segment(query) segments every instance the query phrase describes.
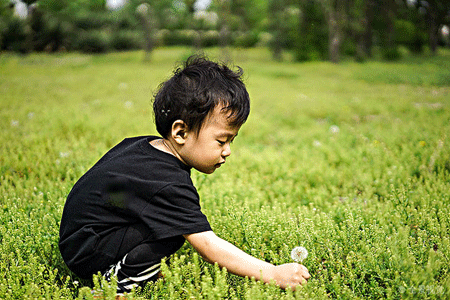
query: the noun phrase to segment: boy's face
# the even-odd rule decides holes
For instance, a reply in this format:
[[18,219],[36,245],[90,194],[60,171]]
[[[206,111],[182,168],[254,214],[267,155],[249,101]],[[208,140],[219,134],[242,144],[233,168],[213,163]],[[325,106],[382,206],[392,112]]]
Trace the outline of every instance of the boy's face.
[[230,126],[227,117],[230,114],[222,112],[221,111],[222,106],[217,106],[205,119],[199,132],[192,130],[188,131],[186,136],[184,145],[178,154],[185,163],[199,171],[207,174],[211,174],[224,163],[225,163],[226,159],[231,153],[230,145],[238,133],[240,127]]

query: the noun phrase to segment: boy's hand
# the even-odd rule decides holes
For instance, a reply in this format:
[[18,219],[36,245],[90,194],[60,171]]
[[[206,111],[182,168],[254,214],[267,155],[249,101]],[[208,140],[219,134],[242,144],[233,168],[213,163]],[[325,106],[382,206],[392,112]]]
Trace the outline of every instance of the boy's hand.
[[304,284],[311,277],[306,267],[300,264],[296,263],[289,263],[281,265],[274,266],[272,277],[275,281],[277,285],[284,289],[290,286],[292,290],[295,290],[296,286]]
[[251,256],[228,242],[218,237],[211,231],[203,232],[185,235],[185,237],[188,241],[199,253],[206,261],[213,263],[217,262],[220,267],[226,267],[229,272],[241,276],[255,277],[258,280],[263,280],[267,283],[274,280],[277,285],[284,289],[289,286],[294,290],[299,285],[306,283],[306,280],[311,277],[306,267],[297,263],[291,263],[275,266],[269,263]]

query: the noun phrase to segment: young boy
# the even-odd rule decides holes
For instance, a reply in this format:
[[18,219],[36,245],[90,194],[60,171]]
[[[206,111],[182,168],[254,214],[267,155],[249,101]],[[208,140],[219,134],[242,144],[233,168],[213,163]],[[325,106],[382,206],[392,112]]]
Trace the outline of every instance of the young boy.
[[249,96],[241,79],[242,71],[237,72],[201,57],[190,57],[182,69],[177,69],[172,77],[161,85],[153,104],[156,127],[161,137],[150,136],[127,138],[104,155],[74,186],[68,196],[61,220],[59,248],[66,263],[74,273],[83,278],[88,278],[100,271],[108,279],[112,276],[118,277],[118,293],[129,292],[132,288],[158,278],[161,259],[175,253],[187,240],[206,261],[218,264],[234,274],[251,277],[268,282],[273,279],[282,289],[289,286],[293,288],[310,278],[307,268],[299,264],[293,263],[276,266],[253,257],[215,235],[200,208],[199,197],[190,177],[191,168],[210,175],[224,163],[231,153],[230,146],[249,113]]

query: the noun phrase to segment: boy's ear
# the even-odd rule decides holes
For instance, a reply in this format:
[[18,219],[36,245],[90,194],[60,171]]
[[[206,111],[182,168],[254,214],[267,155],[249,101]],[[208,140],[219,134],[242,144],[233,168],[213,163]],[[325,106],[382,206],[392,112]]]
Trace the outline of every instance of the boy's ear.
[[172,125],[171,136],[176,143],[180,145],[183,145],[187,136],[188,131],[188,127],[186,123],[182,120],[175,120]]

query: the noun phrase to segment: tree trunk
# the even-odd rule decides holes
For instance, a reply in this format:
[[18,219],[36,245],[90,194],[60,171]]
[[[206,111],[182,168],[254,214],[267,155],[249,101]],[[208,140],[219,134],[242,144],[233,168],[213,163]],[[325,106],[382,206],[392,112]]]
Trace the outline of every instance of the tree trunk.
[[26,28],[26,38],[25,42],[26,46],[26,52],[29,53],[33,52],[34,48],[34,35],[35,35],[32,24],[33,18],[33,13],[34,15],[36,9],[36,5],[34,3],[26,6],[27,7]]
[[342,36],[340,28],[339,23],[337,20],[336,12],[330,10],[328,18],[329,36],[329,57],[330,61],[334,63],[338,63],[340,58],[340,50],[341,40]]
[[273,43],[272,50],[272,58],[277,61],[282,61],[282,54],[283,50],[282,43],[281,38],[280,40],[281,33],[278,32],[273,38],[274,39],[272,43]]
[[[390,50],[391,49],[395,47],[395,28],[394,24],[395,20],[395,16],[393,10],[391,6],[385,5],[386,20],[387,26],[387,30],[386,34],[387,34],[386,38],[387,46]],[[392,0],[387,0],[390,1]]]
[[222,55],[222,59],[226,62],[230,62],[231,58],[228,47],[229,46],[230,34],[231,34],[229,28],[228,30],[228,26],[224,22],[221,27],[221,28],[219,32],[219,41],[221,49]]
[[435,25],[429,29],[429,45],[431,53],[434,57],[437,53],[438,41],[438,32],[436,24],[432,24]]
[[428,15],[428,27],[429,43],[429,47],[432,55],[434,56],[437,54],[438,38],[439,31],[437,21],[436,14],[433,8],[431,8]]
[[383,31],[381,35],[381,45],[383,58],[390,61],[400,59],[400,53],[398,52],[397,45],[395,37],[395,26],[396,8],[395,3],[391,0],[384,0],[382,4],[381,11],[382,11],[383,21],[385,26]]
[[271,21],[269,27],[269,29],[272,34],[272,39],[270,42],[270,48],[272,55],[272,59],[278,61],[282,60],[283,49],[285,45],[284,41],[285,37],[283,22],[285,22],[283,11],[285,5],[285,1],[275,0],[270,0],[269,3],[269,18]]
[[203,44],[203,38],[202,40],[203,35],[203,31],[200,29],[196,30],[195,29],[195,33],[193,41],[193,46],[196,52],[197,51],[201,51]]
[[361,41],[362,45],[361,47],[367,57],[372,57],[372,50],[373,32],[373,28],[374,12],[375,6],[373,0],[367,0],[366,4],[365,13],[365,30]]
[[342,43],[343,34],[344,11],[345,7],[344,3],[340,0],[334,0],[336,1],[331,1],[326,4],[325,8],[327,19],[328,26],[329,30],[329,59],[334,63],[338,63],[340,59],[340,47]]
[[154,47],[154,34],[155,24],[154,15],[152,9],[149,4],[145,3],[139,5],[136,10],[138,14],[143,28],[145,44],[144,47],[145,54],[144,61],[149,61],[151,53]]
[[223,62],[231,62],[231,55],[229,49],[231,42],[231,31],[229,26],[229,22],[231,15],[230,1],[224,0],[219,2],[220,5],[218,10],[220,23],[219,40],[219,46],[221,47],[222,57]]

